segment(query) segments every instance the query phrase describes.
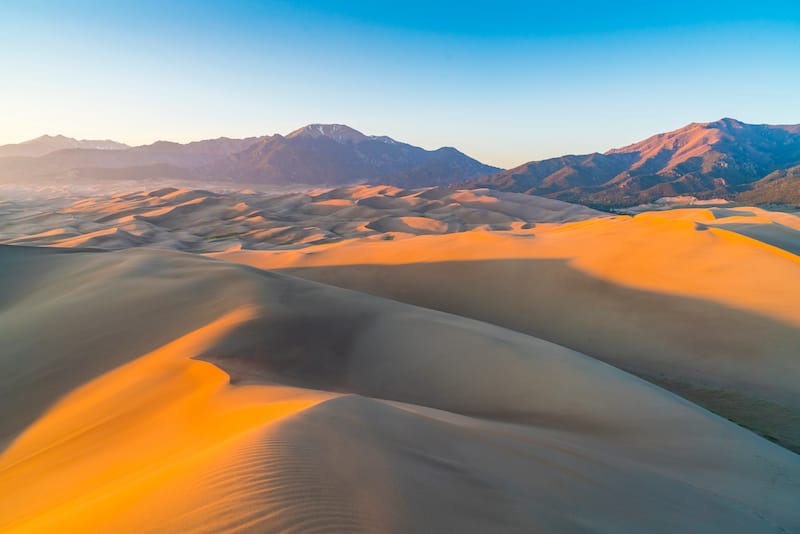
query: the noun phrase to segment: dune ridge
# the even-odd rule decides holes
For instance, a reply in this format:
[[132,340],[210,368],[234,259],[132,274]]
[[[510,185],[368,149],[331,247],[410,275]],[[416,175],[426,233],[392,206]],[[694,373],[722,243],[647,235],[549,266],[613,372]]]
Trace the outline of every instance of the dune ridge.
[[407,237],[423,233],[441,234],[481,229],[504,230],[519,229],[530,223],[575,221],[603,215],[595,210],[562,202],[519,194],[483,191],[465,192],[441,188],[405,189],[388,186],[354,186],[277,195],[253,191],[217,192],[167,187],[153,191],[100,194],[55,200],[49,196],[0,201],[0,243],[64,247],[91,247],[114,250],[142,246],[197,252],[223,251],[231,248],[252,249],[293,248],[359,237],[378,239]]
[[800,483],[800,447],[799,362],[800,217],[732,204],[615,215],[548,199],[490,191],[357,186],[279,195],[166,188],[145,192],[3,201],[0,212],[0,367],[0,493],[0,530],[16,532],[83,531],[280,531],[293,532],[682,531],[770,532],[800,530],[795,503]]
[[391,242],[357,239],[294,250],[272,251],[231,251],[213,256],[302,277],[494,323],[567,346],[664,385],[795,450],[800,450],[800,406],[795,388],[800,372],[796,347],[800,346],[800,313],[795,303],[800,299],[800,258],[794,252],[800,241],[797,216],[742,206],[722,209],[686,209],[650,212],[631,217],[607,217],[562,224],[539,224],[529,232],[473,232],[445,235],[425,235]]
[[[800,516],[792,505],[800,487],[799,457],[651,384],[567,348],[494,325],[247,267],[182,253],[137,249],[106,253],[0,246],[0,328],[6,342],[0,392],[20,410],[15,418],[0,417],[4,451],[0,457],[0,529],[41,533],[56,525],[65,530],[179,530],[189,532],[244,530],[399,532],[451,528],[467,532],[503,530],[615,531],[644,528],[659,533],[711,525],[729,531],[753,532],[800,528]],[[79,310],[81,316],[63,330],[36,337],[20,326],[36,316],[38,328]],[[99,334],[112,311],[127,321],[124,329]],[[155,338],[130,342],[131,333],[152,329]],[[122,290],[148,279],[150,292]]]

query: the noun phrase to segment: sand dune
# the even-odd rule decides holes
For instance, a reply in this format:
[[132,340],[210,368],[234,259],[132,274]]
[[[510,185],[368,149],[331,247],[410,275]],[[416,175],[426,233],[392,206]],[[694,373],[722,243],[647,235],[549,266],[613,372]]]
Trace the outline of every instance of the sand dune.
[[64,198],[56,205],[51,198],[0,201],[0,243],[66,247],[84,246],[114,250],[140,246],[146,246],[194,252],[211,252],[232,249],[265,249],[307,246],[311,244],[331,243],[357,237],[376,238],[452,233],[490,227],[505,230],[531,223],[576,221],[603,215],[588,208],[531,196],[482,190],[465,192],[436,188],[409,190],[385,186],[355,186],[336,189],[277,195],[248,191],[219,193],[202,190],[164,188],[150,192],[133,192],[77,198],[63,206]]
[[[36,197],[0,201],[0,264],[0,532],[217,532],[221,531],[350,532],[576,532],[799,531],[800,456],[783,447],[800,450],[800,403],[798,399],[800,328],[800,217],[737,205],[676,209],[617,216],[538,197],[486,191],[361,186],[278,195],[166,188],[153,191],[57,199]],[[739,426],[755,429],[784,448]]]
[[570,349],[490,324],[206,258],[167,251],[76,252],[0,246],[0,328],[4,342],[0,379],[3,451],[0,457],[0,529],[23,532],[68,531],[337,531],[348,532],[585,530],[670,532],[703,529],[749,532],[800,529],[795,500],[800,487],[800,457],[657,387]]
[[[657,382],[794,449],[800,450],[800,399],[797,394],[800,366],[796,348],[800,346],[800,257],[792,253],[800,244],[797,216],[748,208],[730,208],[723,212],[699,209],[652,212],[632,217],[607,217],[560,225],[541,224],[526,232],[472,232],[439,236],[422,236],[388,242],[356,239],[297,250],[230,252],[216,256],[269,269],[283,269],[294,275],[494,323],[567,346]],[[743,229],[740,219],[754,221]]]

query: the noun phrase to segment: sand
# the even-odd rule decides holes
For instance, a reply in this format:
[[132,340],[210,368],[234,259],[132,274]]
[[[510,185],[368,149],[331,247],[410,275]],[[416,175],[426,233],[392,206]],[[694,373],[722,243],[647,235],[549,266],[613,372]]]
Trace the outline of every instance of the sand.
[[354,186],[335,189],[289,193],[279,195],[249,191],[218,192],[167,187],[153,191],[123,192],[112,194],[72,195],[59,192],[58,196],[42,195],[0,200],[0,243],[64,247],[86,247],[113,250],[144,246],[192,252],[216,252],[239,248],[256,250],[291,248],[335,242],[358,237],[377,239],[405,237],[421,234],[444,234],[478,229],[509,230],[534,222],[567,222],[602,216],[600,212],[584,207],[526,195],[488,191],[464,192],[438,188],[408,190],[384,186]]
[[[65,200],[49,213],[46,200],[26,200],[0,206],[3,236],[14,243],[0,249],[0,532],[218,532],[222,531],[291,532],[579,532],[800,531],[800,456],[787,449],[798,442],[798,374],[800,263],[795,252],[798,217],[745,207],[699,208],[616,216],[544,199],[487,192],[358,187],[273,197],[253,192],[227,194],[175,189]],[[222,247],[201,245],[203,232],[227,232],[238,225],[243,229]],[[746,424],[782,443],[782,447],[739,425]]]
[[[533,230],[502,232],[477,231],[385,241],[357,239],[294,250],[278,251],[234,251],[214,256],[267,269],[280,269],[293,275],[497,324],[564,345],[656,382],[793,449],[800,451],[800,395],[796,394],[800,371],[797,348],[800,344],[800,258],[793,253],[800,244],[797,216],[744,207],[721,210],[697,209],[652,212],[630,217],[605,217],[564,224],[538,224]],[[740,219],[751,221],[743,228]]]
[[129,531],[148,530],[215,531],[238,528],[299,531],[518,530],[686,530],[709,524],[724,530],[756,531],[800,527],[800,516],[792,505],[800,486],[800,457],[633,376],[568,349],[486,323],[191,255],[145,250],[98,253],[4,247],[0,251],[3,286],[3,438],[8,447],[0,458],[1,528],[16,531]]

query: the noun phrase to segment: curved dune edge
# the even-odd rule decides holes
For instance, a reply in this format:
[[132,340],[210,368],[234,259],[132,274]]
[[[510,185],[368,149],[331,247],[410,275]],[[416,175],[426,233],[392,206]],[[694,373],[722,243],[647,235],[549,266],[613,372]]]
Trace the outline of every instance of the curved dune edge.
[[[526,235],[504,232],[474,232],[383,241],[353,240],[295,250],[273,251],[233,251],[212,256],[268,269],[278,269],[297,276],[497,324],[566,346],[642,376],[795,450],[800,450],[800,402],[796,394],[800,371],[797,349],[800,339],[800,257],[787,251],[800,245],[800,217],[750,208],[672,210],[625,217],[595,219],[559,225],[539,225]],[[782,243],[785,249],[742,234],[740,219],[761,220],[743,231]]]
[[[171,480],[183,478],[224,452],[228,444],[254,429],[262,428],[332,397],[331,393],[276,386],[228,386],[228,375],[212,364],[191,359],[239,324],[251,318],[252,311],[237,310],[157,350],[94,380],[66,396],[22,434],[4,454],[0,463],[0,491],[4,496],[0,518],[2,528],[23,531],[54,531],[69,525],[71,531],[89,531],[107,526],[115,517]],[[164,518],[149,517],[156,522]]]
[[[209,254],[214,257],[269,269],[375,264],[403,264],[496,259],[566,259],[573,266],[594,277],[628,287],[704,299],[763,314],[795,326],[800,326],[800,313],[794,303],[800,299],[800,256],[735,230],[727,230],[725,219],[714,219],[718,226],[708,227],[709,209],[687,209],[639,214],[635,217],[609,217],[562,224],[540,224],[530,233],[517,235],[513,232],[480,232],[414,237],[392,241],[357,239],[294,250],[241,250]],[[758,210],[763,219],[768,215],[781,223],[768,221],[761,232],[766,235],[777,235],[777,240],[788,240],[783,234],[793,224],[793,243],[800,243],[800,217]],[[745,213],[756,208],[740,208]]]
[[[139,250],[110,253],[79,253],[0,247],[0,328],[8,344],[1,361],[15,371],[14,381],[0,375],[3,394],[27,400],[18,407],[30,421],[0,456],[0,488],[7,497],[0,504],[0,528],[18,532],[73,531],[129,531],[152,530],[211,532],[226,529],[399,532],[453,528],[462,531],[531,529],[672,532],[712,525],[726,531],[765,532],[800,528],[800,515],[793,504],[800,487],[800,457],[618,369],[552,343],[485,323],[240,266],[179,253]],[[109,371],[102,362],[137,341],[124,336],[146,326],[157,336],[160,328],[176,337],[142,356],[131,352]],[[42,403],[68,376],[63,364],[81,370],[63,396]],[[26,319],[54,329],[32,340],[20,322]],[[128,321],[120,331],[104,332],[121,319]],[[10,418],[3,416],[0,433],[8,435]],[[40,360],[59,371],[41,372]],[[66,332],[55,327],[70,320]],[[41,414],[29,409],[41,403]]]

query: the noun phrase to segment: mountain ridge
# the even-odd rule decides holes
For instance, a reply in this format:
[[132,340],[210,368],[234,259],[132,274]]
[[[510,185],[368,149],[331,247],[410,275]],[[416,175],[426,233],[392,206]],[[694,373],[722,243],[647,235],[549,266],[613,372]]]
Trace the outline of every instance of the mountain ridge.
[[624,207],[676,196],[715,197],[757,203],[800,204],[800,125],[750,124],[728,117],[710,122],[694,122],[603,153],[575,154],[528,162],[507,171],[486,165],[449,146],[428,150],[384,136],[367,135],[347,125],[312,123],[284,135],[278,134],[235,139],[222,137],[181,144],[165,140],[133,147],[112,141],[77,140],[63,136],[44,136],[18,144],[0,146],[0,180],[29,180],[53,178],[136,179],[222,180],[237,183],[276,185],[333,186],[361,183],[381,183],[408,188],[436,186],[489,189],[538,195],[599,208]]
[[789,169],[800,164],[800,125],[752,125],[728,117],[706,123],[691,123],[679,129],[654,135],[636,143],[599,153],[565,156],[530,162],[497,174],[458,184],[463,187],[485,187],[498,190],[534,194],[597,207],[612,207],[646,203],[662,197],[691,194],[701,197],[722,196],[733,200],[739,194],[754,188],[756,183],[777,171]]
[[54,135],[45,134],[36,138],[18,143],[0,145],[0,158],[5,157],[37,157],[46,155],[59,150],[80,148],[102,150],[122,150],[131,148],[129,145],[108,139],[102,140],[91,140],[85,139],[81,140],[65,136],[60,134]]
[[248,183],[309,185],[313,186],[350,184],[363,182],[410,186],[446,185],[453,182],[495,173],[500,169],[482,163],[449,146],[432,151],[397,141],[387,136],[368,136],[348,126],[339,124],[309,124],[285,136],[278,134],[236,139],[221,137],[182,144],[168,141],[161,141],[114,151],[70,146],[35,157],[0,157],[0,179],[33,179],[63,176],[120,179],[156,178],[199,179],[217,179]]
[[382,183],[407,187],[445,185],[468,176],[475,177],[496,172],[498,168],[485,165],[453,148],[445,147],[429,150],[395,140],[387,136],[368,136],[348,126],[335,124],[326,125],[312,124],[284,136],[278,135],[263,139],[243,151],[217,163],[209,169],[212,175],[228,175],[233,179],[277,184],[294,183],[336,185],[361,182]]

